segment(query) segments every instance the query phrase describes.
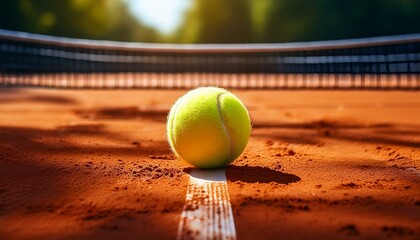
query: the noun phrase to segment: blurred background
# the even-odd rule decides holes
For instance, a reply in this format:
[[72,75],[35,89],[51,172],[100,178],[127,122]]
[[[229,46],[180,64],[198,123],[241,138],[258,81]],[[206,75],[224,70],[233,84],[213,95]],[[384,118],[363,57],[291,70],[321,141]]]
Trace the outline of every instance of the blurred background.
[[336,0],[174,0],[0,0],[0,28],[59,36],[93,39],[166,43],[259,43],[328,40],[416,33],[420,33],[420,0],[354,0],[350,1]]

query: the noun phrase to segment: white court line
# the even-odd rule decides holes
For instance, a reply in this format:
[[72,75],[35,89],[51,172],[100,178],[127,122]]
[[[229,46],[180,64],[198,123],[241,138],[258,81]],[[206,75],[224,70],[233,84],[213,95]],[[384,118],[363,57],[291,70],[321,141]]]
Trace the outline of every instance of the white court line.
[[192,170],[190,174],[190,180],[186,196],[186,200],[179,225],[177,238],[178,240],[191,239],[228,239],[232,240],[236,239],[236,233],[226,180],[225,169],[220,169],[216,170]]

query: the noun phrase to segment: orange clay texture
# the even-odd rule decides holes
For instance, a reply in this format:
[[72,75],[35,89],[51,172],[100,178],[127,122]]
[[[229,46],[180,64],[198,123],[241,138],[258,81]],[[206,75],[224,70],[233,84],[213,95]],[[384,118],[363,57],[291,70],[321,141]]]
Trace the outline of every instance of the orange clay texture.
[[[420,239],[420,92],[400,91],[329,91],[231,90],[246,105],[254,125],[245,151],[225,169],[238,239]],[[168,112],[175,101],[185,94],[186,90],[62,90],[1,88],[0,93],[0,239],[175,239],[185,200],[191,166],[177,159],[167,142],[166,127]]]

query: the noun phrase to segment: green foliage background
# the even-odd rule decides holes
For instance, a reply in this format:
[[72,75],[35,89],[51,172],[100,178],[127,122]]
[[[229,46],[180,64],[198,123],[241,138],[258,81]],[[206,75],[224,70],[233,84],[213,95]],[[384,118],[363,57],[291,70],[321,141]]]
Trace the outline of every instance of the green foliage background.
[[0,28],[61,36],[95,39],[102,39],[126,41],[190,43],[233,43],[256,42],[280,42],[321,40],[365,37],[414,33],[420,33],[420,0],[414,0],[191,0],[191,5],[184,16],[183,23],[171,34],[163,34],[156,30],[139,22],[130,12],[124,0],[0,0]]

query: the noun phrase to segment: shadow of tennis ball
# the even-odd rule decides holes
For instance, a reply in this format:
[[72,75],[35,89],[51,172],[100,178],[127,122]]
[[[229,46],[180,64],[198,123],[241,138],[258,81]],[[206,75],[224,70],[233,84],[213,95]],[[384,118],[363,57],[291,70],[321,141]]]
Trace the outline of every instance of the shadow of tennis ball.
[[237,166],[231,165],[226,168],[226,174],[227,180],[233,182],[237,181],[249,183],[270,183],[272,182],[282,184],[287,184],[297,182],[301,180],[301,178],[293,174],[285,173],[271,169],[266,167],[252,166]]

